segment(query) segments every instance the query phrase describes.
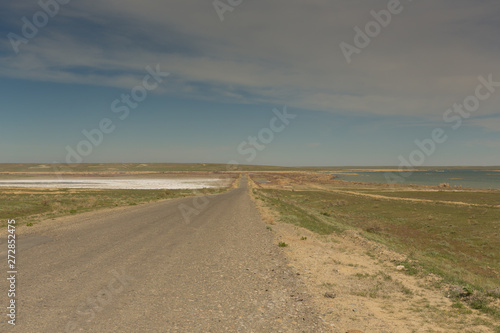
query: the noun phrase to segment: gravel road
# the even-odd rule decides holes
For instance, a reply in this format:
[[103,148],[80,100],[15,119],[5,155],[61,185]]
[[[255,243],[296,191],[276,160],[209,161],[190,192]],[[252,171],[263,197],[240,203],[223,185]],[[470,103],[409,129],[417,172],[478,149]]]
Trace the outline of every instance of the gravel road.
[[[261,332],[329,332],[310,304],[311,300],[298,276],[289,267],[270,231],[266,229],[248,193],[247,181],[244,176],[240,187],[225,193],[196,199],[186,198],[83,214],[44,222],[19,232],[17,242],[17,279],[16,326],[9,325],[5,314],[0,321],[0,332]],[[6,279],[1,279],[2,308],[6,315],[8,285]],[[197,209],[188,221],[184,219],[179,206]],[[6,255],[5,230],[2,234],[0,252],[3,259]],[[2,260],[5,274],[7,270],[6,260]]]

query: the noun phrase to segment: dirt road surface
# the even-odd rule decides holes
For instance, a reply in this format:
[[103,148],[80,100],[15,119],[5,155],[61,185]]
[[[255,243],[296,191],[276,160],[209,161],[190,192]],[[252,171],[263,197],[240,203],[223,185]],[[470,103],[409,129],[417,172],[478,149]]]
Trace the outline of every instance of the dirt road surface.
[[[0,319],[0,332],[325,332],[330,331],[318,317],[299,277],[289,267],[276,242],[261,220],[248,194],[247,181],[244,176],[240,187],[225,193],[196,199],[186,198],[83,214],[45,222],[19,231],[17,236],[16,325],[7,324],[8,286],[6,278],[1,279],[0,286],[3,313]],[[0,244],[3,275],[7,274],[5,229]],[[190,219],[185,220],[179,208],[180,204],[187,211],[192,208]]]

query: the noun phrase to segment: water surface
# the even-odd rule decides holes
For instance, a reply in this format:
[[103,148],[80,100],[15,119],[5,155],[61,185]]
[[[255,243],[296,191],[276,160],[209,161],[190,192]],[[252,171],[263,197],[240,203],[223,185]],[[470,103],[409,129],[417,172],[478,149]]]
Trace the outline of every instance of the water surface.
[[[433,170],[414,171],[410,176],[404,177],[402,173],[392,172],[391,174],[396,176],[403,177],[402,181],[396,183],[436,186],[446,183],[452,186],[461,186],[465,188],[492,189],[500,189],[500,172],[492,170],[478,169],[437,169]],[[388,183],[386,176],[387,172],[383,171],[377,171],[363,172],[357,171],[350,174],[337,174],[340,179],[350,181],[370,182],[381,183]]]

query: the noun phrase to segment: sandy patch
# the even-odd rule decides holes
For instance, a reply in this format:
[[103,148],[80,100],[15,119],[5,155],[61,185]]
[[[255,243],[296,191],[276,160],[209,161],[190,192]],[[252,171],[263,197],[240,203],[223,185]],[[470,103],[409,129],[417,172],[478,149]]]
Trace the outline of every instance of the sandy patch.
[[483,316],[478,313],[464,317],[451,307],[452,302],[439,290],[431,289],[430,284],[439,277],[416,278],[396,269],[395,261],[403,260],[405,257],[389,250],[379,244],[366,240],[353,231],[346,232],[340,236],[319,236],[305,229],[288,224],[279,223],[272,226],[278,242],[286,242],[289,246],[283,249],[290,261],[290,265],[298,272],[313,296],[323,319],[333,327],[335,332],[343,332],[354,329],[372,333],[395,332],[464,332],[471,328],[475,332],[492,332],[489,328],[480,325],[474,326],[473,319]]
[[50,169],[51,167],[52,166],[42,164],[42,165],[35,166],[31,167],[28,168],[30,169]]

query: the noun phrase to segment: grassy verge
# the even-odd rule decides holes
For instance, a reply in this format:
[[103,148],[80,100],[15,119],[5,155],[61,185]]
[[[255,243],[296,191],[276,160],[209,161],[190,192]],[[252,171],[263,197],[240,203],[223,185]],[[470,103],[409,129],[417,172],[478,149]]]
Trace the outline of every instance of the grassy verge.
[[390,248],[406,255],[408,260],[398,263],[406,266],[406,273],[412,275],[432,273],[442,277],[445,284],[452,286],[447,293],[449,297],[454,300],[457,307],[464,304],[500,319],[500,311],[498,307],[500,278],[499,270],[500,248],[499,226],[500,222],[500,208],[492,206],[498,201],[498,194],[468,192],[464,193],[443,193],[444,197],[439,196],[440,192],[393,192],[392,196],[476,203],[482,203],[486,206],[453,205],[448,203],[391,200],[329,191],[294,191],[267,189],[253,190],[258,198],[279,212],[282,221],[299,225],[315,232],[326,234],[347,229],[356,229],[367,238],[385,244]]
[[455,192],[451,191],[387,191],[368,190],[364,191],[358,191],[374,195],[379,195],[391,198],[399,198],[418,199],[442,201],[455,202],[461,202],[470,204],[495,206],[500,205],[500,193],[496,192],[477,192],[465,191],[463,192],[459,191]]
[[29,225],[43,219],[51,218],[111,207],[135,205],[159,200],[176,198],[200,194],[211,194],[223,192],[226,189],[182,190],[98,190],[76,189],[56,189],[52,190],[46,189],[10,188],[0,190],[0,227],[5,227],[7,219],[16,219],[19,225]]
[[330,234],[336,231],[341,231],[338,226],[328,222],[326,222],[317,217],[313,214],[309,213],[307,210],[291,204],[291,201],[286,199],[279,191],[268,192],[264,193],[254,190],[254,194],[257,194],[257,199],[261,200],[274,209],[280,214],[280,220],[284,222],[294,224],[305,228],[320,234]]

